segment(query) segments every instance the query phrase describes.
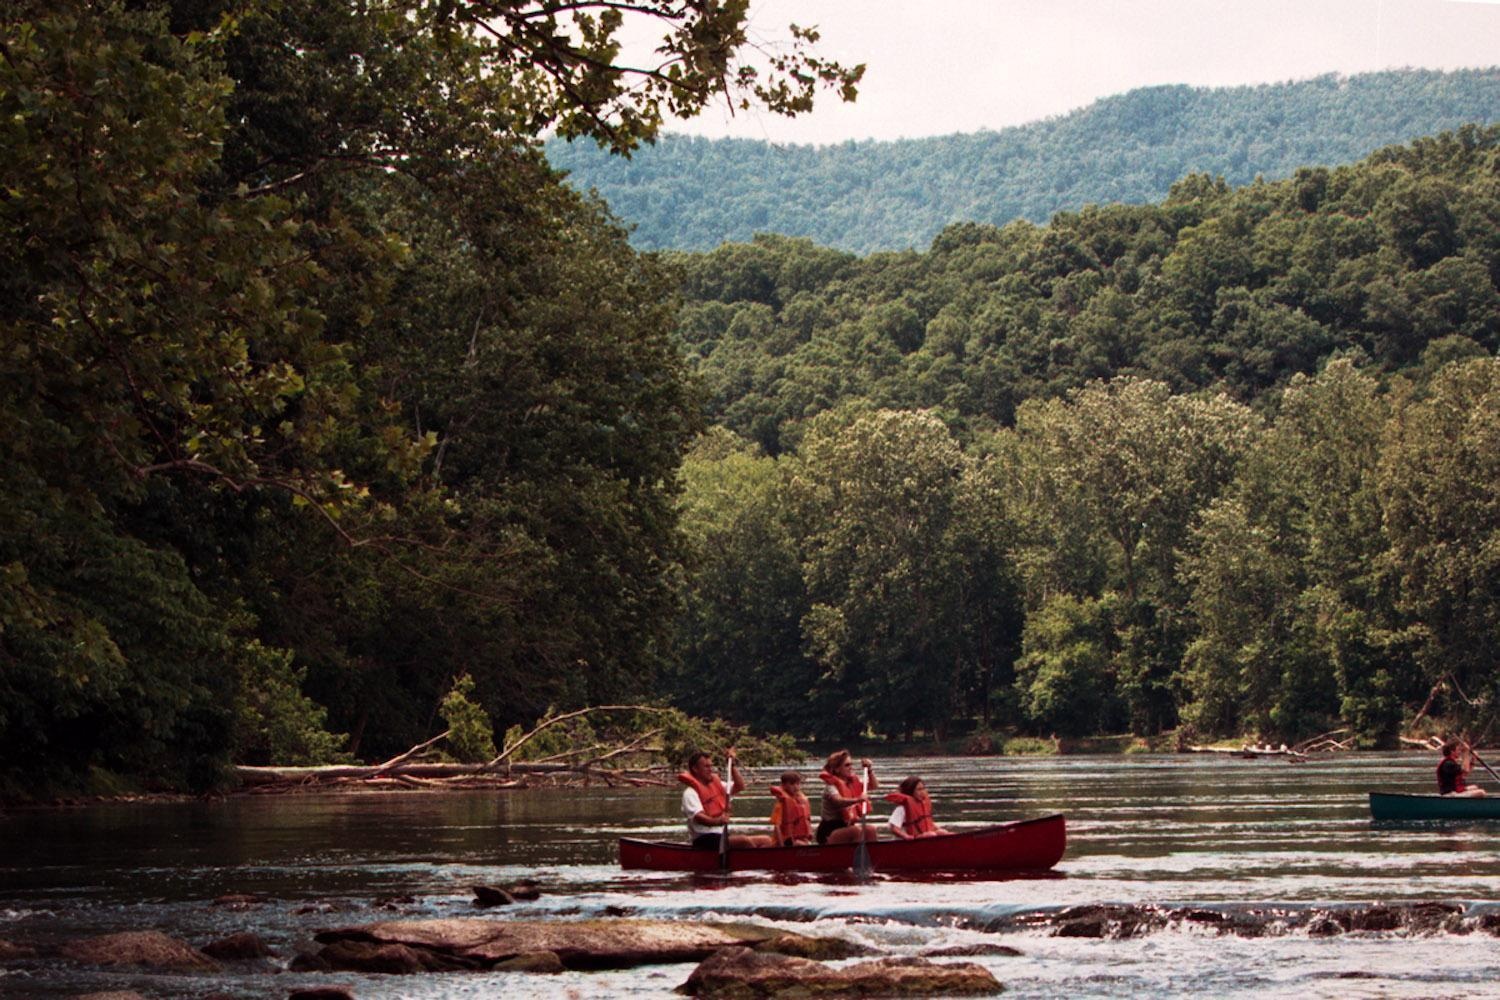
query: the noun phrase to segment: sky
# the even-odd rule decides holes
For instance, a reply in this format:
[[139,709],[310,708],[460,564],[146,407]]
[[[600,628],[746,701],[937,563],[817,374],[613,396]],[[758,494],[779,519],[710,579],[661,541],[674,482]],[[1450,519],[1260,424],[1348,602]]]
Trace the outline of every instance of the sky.
[[716,137],[735,136],[785,143],[822,144],[854,139],[895,139],[1003,128],[1066,113],[1102,97],[1149,85],[1230,86],[1304,79],[1332,72],[1348,74],[1403,67],[1447,69],[1500,66],[1500,0],[751,0],[752,39],[785,39],[787,23],[819,27],[822,37],[816,49],[823,57],[868,65],[856,104],[845,104],[825,91],[812,113],[789,120],[763,112],[727,114],[721,105],[690,121],[671,124],[668,131]]

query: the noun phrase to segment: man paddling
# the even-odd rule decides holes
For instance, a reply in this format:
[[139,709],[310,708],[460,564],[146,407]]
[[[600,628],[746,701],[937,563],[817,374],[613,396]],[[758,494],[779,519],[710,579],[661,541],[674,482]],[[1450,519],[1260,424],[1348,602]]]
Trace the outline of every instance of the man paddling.
[[[711,755],[702,751],[693,752],[687,759],[687,770],[678,775],[678,780],[686,786],[682,796],[682,811],[686,818],[690,842],[695,849],[718,850],[730,819],[730,796],[746,787],[742,778],[734,769],[735,756],[732,749],[726,753],[726,764],[731,780],[731,787],[727,790],[715,771]],[[770,837],[729,834],[727,848],[734,849],[771,846]]]
[[1472,797],[1485,797],[1486,793],[1482,787],[1469,785],[1466,779],[1473,767],[1473,752],[1466,742],[1456,739],[1450,739],[1442,746],[1442,759],[1437,768],[1437,777],[1439,793],[1445,796]]

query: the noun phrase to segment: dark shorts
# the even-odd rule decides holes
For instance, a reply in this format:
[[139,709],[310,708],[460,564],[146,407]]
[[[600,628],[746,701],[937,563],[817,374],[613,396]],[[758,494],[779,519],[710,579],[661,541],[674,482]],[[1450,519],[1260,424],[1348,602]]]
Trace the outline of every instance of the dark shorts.
[[692,848],[698,850],[719,850],[721,840],[721,836],[716,833],[710,833],[697,835],[690,844]]
[[849,825],[840,819],[823,819],[817,828],[815,836],[816,842],[821,845],[826,843],[829,836],[837,830]]

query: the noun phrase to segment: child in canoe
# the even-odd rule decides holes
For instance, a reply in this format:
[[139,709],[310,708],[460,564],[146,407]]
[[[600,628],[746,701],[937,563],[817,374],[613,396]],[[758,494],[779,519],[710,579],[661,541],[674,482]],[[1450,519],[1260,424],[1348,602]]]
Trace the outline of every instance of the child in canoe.
[[807,846],[813,843],[810,802],[801,789],[802,777],[793,771],[786,771],[781,776],[779,783],[769,787],[776,801],[771,816],[773,831],[773,841],[776,846]]
[[923,780],[918,776],[912,775],[902,781],[895,792],[888,793],[884,798],[896,805],[888,821],[891,832],[898,838],[906,840],[939,835],[946,835],[948,831],[936,825],[932,817],[932,803]]

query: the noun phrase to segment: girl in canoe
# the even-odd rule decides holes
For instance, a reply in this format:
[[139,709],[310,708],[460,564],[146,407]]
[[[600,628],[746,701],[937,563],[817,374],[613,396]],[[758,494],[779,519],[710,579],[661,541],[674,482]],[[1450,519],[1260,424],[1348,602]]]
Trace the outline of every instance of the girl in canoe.
[[1484,788],[1467,784],[1467,777],[1472,769],[1473,763],[1472,748],[1459,739],[1450,739],[1442,746],[1442,758],[1437,768],[1437,780],[1440,794],[1450,796],[1475,797],[1486,797]]
[[802,778],[794,771],[786,771],[781,775],[780,784],[769,786],[776,801],[771,817],[774,845],[786,847],[810,845],[814,843],[811,822],[811,807],[808,799],[802,791]]
[[889,828],[895,837],[906,840],[939,835],[947,835],[948,831],[936,825],[932,817],[932,803],[923,780],[919,776],[911,775],[898,785],[898,790],[887,794],[884,799],[896,805],[888,821]]
[[868,792],[878,786],[868,757],[861,760],[862,769],[869,777],[868,787],[855,773],[853,759],[848,750],[840,750],[830,755],[820,776],[826,785],[822,799],[821,816],[815,835],[818,844],[843,844],[878,840],[876,831],[861,822],[861,818],[868,810],[870,800]]

